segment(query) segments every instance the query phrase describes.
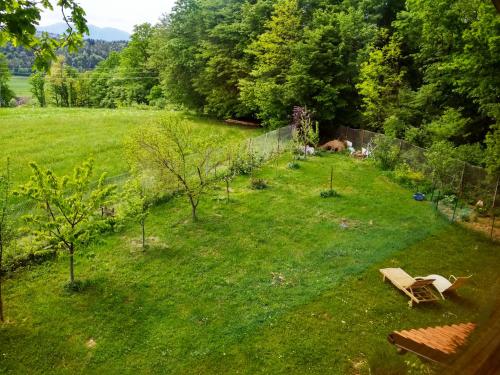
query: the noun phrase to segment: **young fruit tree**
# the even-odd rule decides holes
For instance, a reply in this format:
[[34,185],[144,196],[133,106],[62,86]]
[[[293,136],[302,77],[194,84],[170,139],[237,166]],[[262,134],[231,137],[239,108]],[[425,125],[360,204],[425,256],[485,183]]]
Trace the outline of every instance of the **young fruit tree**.
[[155,174],[161,182],[163,188],[170,192],[177,190],[186,195],[190,203],[193,221],[197,221],[197,209],[201,199],[212,181],[211,177],[216,167],[221,164],[220,160],[222,153],[218,153],[222,143],[219,137],[207,134],[201,135],[187,122],[173,115],[164,118],[155,124],[132,135],[128,149],[131,160],[143,168]]
[[74,169],[73,175],[58,177],[50,170],[42,170],[36,163],[30,163],[32,174],[30,181],[20,188],[19,194],[27,197],[37,203],[38,212],[26,217],[27,223],[34,228],[34,235],[40,243],[52,244],[59,248],[65,249],[69,253],[70,279],[69,287],[75,286],[74,267],[74,255],[77,250],[87,244],[93,238],[104,230],[108,225],[105,218],[100,214],[100,208],[110,204],[115,189],[115,185],[104,185],[105,174],[103,173],[95,186],[92,181],[93,171],[93,161],[89,160]]
[[300,107],[294,107],[293,114],[292,129],[292,133],[293,139],[299,150],[303,149],[304,156],[306,159],[308,152],[308,146],[317,147],[319,140],[319,130],[318,123],[313,121],[310,114],[306,108]]
[[13,228],[10,221],[11,215],[11,209],[9,205],[9,201],[11,193],[10,171],[9,164],[9,160],[7,160],[5,171],[0,174],[0,321],[4,322],[2,289],[2,271],[3,263],[2,263],[4,251],[13,237]]
[[146,247],[146,233],[145,228],[146,220],[150,213],[151,202],[148,196],[146,188],[140,178],[137,177],[130,180],[126,185],[124,191],[125,215],[127,218],[140,224],[142,232],[142,250],[145,251]]

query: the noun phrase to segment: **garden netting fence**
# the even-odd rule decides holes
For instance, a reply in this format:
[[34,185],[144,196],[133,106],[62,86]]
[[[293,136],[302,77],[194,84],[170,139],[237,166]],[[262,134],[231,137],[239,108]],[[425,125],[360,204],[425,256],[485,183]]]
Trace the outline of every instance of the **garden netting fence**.
[[[497,197],[499,188],[499,176],[492,176],[483,168],[446,155],[433,154],[430,150],[419,147],[400,139],[388,137],[382,134],[362,129],[357,129],[341,126],[337,130],[336,136],[340,139],[352,142],[354,149],[363,150],[365,155],[369,157],[376,157],[378,148],[381,143],[385,144],[393,163],[390,169],[400,170],[418,174],[422,179],[420,189],[424,189],[436,206],[453,221],[462,219],[466,222],[466,215],[460,215],[465,211],[476,211],[475,225],[481,225],[485,227],[483,231],[488,233],[491,237],[499,237],[500,229],[495,226],[495,218],[498,214],[499,201]],[[444,203],[439,207],[440,202]]]
[[[213,179],[220,179],[230,170],[235,160],[236,155],[250,155],[261,163],[288,149],[292,136],[292,126],[287,126],[263,134],[258,136],[249,138],[231,147],[221,147],[214,153],[213,157],[217,160],[218,168],[215,169]],[[35,208],[35,202],[17,197],[13,197],[11,202],[12,220],[15,227],[22,227],[24,222],[23,217],[31,213]],[[130,177],[130,173],[123,173],[121,174],[107,177],[104,181],[105,184],[116,184],[120,189]],[[51,164],[44,164],[43,168],[52,168]],[[10,169],[15,169],[16,166],[12,165]]]

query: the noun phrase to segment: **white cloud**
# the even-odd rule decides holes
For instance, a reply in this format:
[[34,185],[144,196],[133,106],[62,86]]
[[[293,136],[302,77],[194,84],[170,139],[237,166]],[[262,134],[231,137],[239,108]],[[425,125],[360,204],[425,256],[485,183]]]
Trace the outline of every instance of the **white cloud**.
[[[114,27],[131,33],[134,25],[146,22],[155,24],[163,14],[170,12],[176,0],[142,0],[138,1],[134,0],[82,0],[78,3],[85,9],[88,23],[100,27]],[[62,16],[59,10],[55,9],[54,11],[43,13],[40,25],[44,26],[60,22],[62,22]]]

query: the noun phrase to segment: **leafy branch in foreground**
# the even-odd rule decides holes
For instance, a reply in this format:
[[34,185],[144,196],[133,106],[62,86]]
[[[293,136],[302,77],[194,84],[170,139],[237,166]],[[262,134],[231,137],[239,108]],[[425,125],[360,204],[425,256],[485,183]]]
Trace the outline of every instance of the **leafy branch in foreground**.
[[[0,3],[0,47],[9,42],[16,46],[23,46],[32,49],[35,53],[35,68],[43,70],[47,70],[51,63],[56,57],[55,53],[57,49],[67,47],[70,52],[75,52],[82,44],[83,40],[82,36],[89,33],[84,9],[74,0],[59,0],[55,1],[45,0],[39,1],[17,0],[2,0]],[[39,34],[36,27],[39,23],[41,16],[44,11],[50,11],[54,10],[54,5],[59,8],[62,18],[66,25],[66,31],[56,39],[52,37],[46,32]]]
[[70,266],[70,287],[75,286],[74,269],[74,253],[80,246],[84,246],[107,226],[98,209],[109,204],[115,189],[115,185],[104,185],[105,173],[101,176],[94,188],[92,183],[93,167],[93,162],[90,160],[75,168],[72,176],[57,177],[51,170],[43,170],[35,163],[30,163],[32,174],[30,181],[20,188],[19,194],[27,197],[36,202],[38,210],[35,214],[26,217],[27,223],[35,228],[34,233],[36,239],[42,243],[47,243],[67,250],[69,254]]

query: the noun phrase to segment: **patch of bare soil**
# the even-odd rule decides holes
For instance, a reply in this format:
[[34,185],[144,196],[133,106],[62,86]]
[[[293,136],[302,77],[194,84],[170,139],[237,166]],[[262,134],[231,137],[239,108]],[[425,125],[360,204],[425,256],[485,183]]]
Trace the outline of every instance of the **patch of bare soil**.
[[[462,225],[473,230],[484,233],[488,236],[492,235],[491,234],[492,218],[486,217],[478,217],[475,221],[471,222],[461,222]],[[495,224],[493,228],[493,233],[492,238],[496,241],[500,241],[500,218],[495,219]]]
[[[146,251],[149,248],[162,248],[167,249],[168,245],[161,241],[159,237],[153,236],[149,236],[151,237],[146,237],[145,243],[146,247]],[[127,241],[131,250],[132,253],[134,253],[142,251],[142,240],[141,236],[136,238],[128,238]]]
[[[500,218],[496,218],[494,227],[492,232],[492,217],[481,217],[477,216],[472,218],[471,221],[462,221],[457,213],[454,220],[461,225],[469,229],[482,233],[487,236],[490,237],[492,233],[492,239],[496,241],[500,241]],[[453,208],[442,204],[439,207],[439,211],[446,216],[451,220],[453,216]]]

